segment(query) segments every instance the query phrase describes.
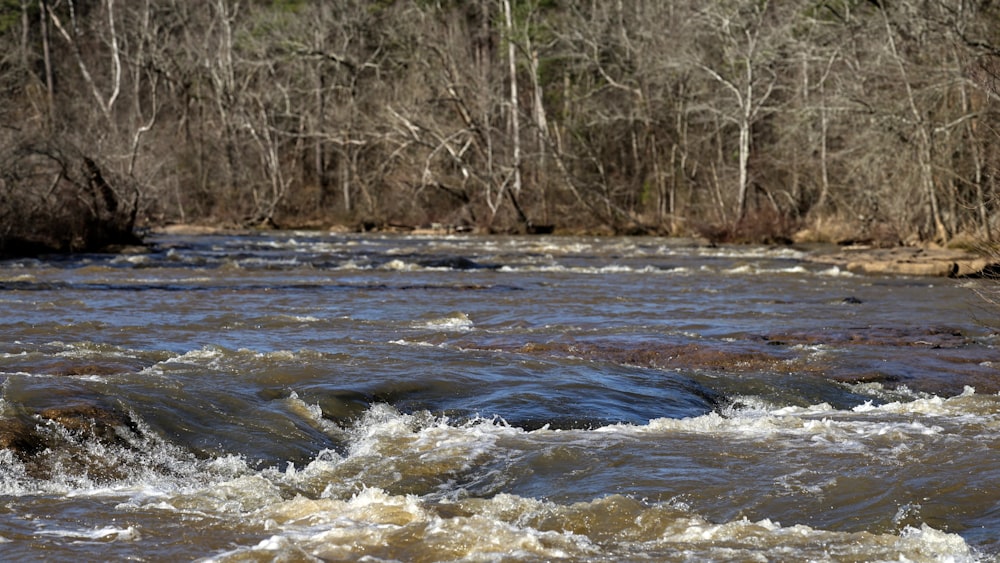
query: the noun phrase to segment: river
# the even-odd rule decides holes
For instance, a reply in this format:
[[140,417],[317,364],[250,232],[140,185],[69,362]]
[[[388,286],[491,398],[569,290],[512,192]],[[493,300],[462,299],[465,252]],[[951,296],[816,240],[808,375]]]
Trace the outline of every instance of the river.
[[420,236],[288,232],[245,235],[151,235],[149,253],[4,261],[0,272],[0,560],[140,561],[996,561],[1000,552],[1000,338],[990,322],[998,316],[977,293],[978,281],[935,278],[864,276],[803,260],[809,248],[701,246],[693,241],[651,238]]

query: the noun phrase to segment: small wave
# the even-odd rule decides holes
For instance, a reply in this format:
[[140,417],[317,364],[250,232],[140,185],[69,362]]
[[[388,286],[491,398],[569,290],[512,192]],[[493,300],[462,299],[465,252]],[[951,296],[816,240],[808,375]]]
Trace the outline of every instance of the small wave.
[[320,406],[315,404],[309,404],[304,401],[293,390],[286,402],[289,406],[292,413],[297,415],[328,435],[340,437],[345,434],[342,428],[336,424],[326,419]]
[[773,247],[745,245],[739,244],[705,245],[693,240],[675,240],[671,239],[671,243],[643,248],[635,245],[617,245],[618,252],[628,256],[674,256],[687,257],[694,256],[698,257],[748,260],[757,259],[801,260],[810,253],[790,247],[777,246]]
[[740,275],[744,274],[757,275],[795,274],[804,274],[809,272],[804,266],[799,265],[782,268],[771,268],[761,267],[755,264],[745,264],[729,269],[723,270],[723,274],[735,274]]
[[133,266],[142,266],[152,264],[153,260],[149,255],[143,254],[134,254],[130,255],[119,255],[111,259],[109,263],[114,264],[125,264]]
[[[305,402],[293,391],[285,400],[288,412],[347,446],[341,453],[328,451],[299,469],[290,466],[283,473],[265,473],[277,482],[299,486],[305,483],[334,487],[343,495],[358,486],[391,487],[402,479],[424,483],[445,479],[442,484],[464,473],[474,482],[497,463],[506,464],[543,444],[571,442],[591,447],[606,448],[651,436],[677,437],[702,435],[705,439],[748,440],[790,449],[823,447],[833,451],[870,452],[875,457],[900,444],[917,444],[936,437],[955,434],[954,426],[968,425],[973,417],[978,431],[992,432],[1000,417],[1000,400],[997,396],[979,395],[969,388],[964,394],[949,398],[933,396],[879,405],[866,404],[847,410],[837,410],[824,403],[803,407],[780,407],[752,396],[734,398],[732,405],[721,411],[683,419],[656,418],[643,425],[620,423],[587,430],[552,430],[545,426],[530,431],[508,425],[501,420],[475,418],[455,421],[423,411],[405,415],[387,404],[373,403],[347,429],[328,419],[318,405]],[[208,481],[245,475],[250,470],[245,459],[224,456],[202,461],[157,436],[135,415],[127,416],[111,434],[74,434],[50,422],[37,425],[43,442],[65,446],[32,460],[18,459],[11,450],[0,449],[5,494],[16,494],[40,485],[34,479],[41,475],[55,490],[84,490],[98,486],[90,468],[80,464],[88,459],[127,488],[139,482],[179,484],[174,477],[184,478],[202,471]],[[51,474],[31,468],[45,462],[62,463],[83,451],[90,452],[64,467],[80,467],[82,473]],[[431,491],[421,487],[422,495]]]
[[874,405],[870,402],[854,407],[853,412],[868,414],[884,413],[889,414],[916,415],[931,417],[963,417],[967,416],[988,417],[997,417],[1000,413],[1000,396],[994,395],[978,395],[973,387],[966,386],[961,394],[952,397],[944,398],[939,396],[924,394],[911,400],[899,400],[879,405]]
[[35,275],[29,274],[18,274],[20,275],[6,276],[0,276],[0,284],[7,283],[19,284],[26,283],[35,283],[39,280]]
[[854,277],[855,274],[847,270],[843,270],[837,266],[830,266],[832,267],[816,272],[819,276],[835,277]]
[[46,536],[55,536],[68,539],[98,541],[137,541],[142,537],[137,528],[133,526],[123,527],[105,527],[88,529],[84,528],[78,529],[41,529],[34,532],[36,534]]
[[403,346],[428,347],[437,347],[441,345],[429,342],[408,340],[406,339],[398,339],[388,342],[392,344]]
[[652,265],[643,265],[635,266],[616,264],[610,264],[598,266],[572,266],[555,263],[534,265],[528,264],[501,266],[498,271],[510,273],[519,272],[544,272],[567,273],[587,275],[626,274],[643,274],[670,275],[687,274],[691,273],[690,268]]
[[259,360],[267,360],[290,361],[297,359],[301,353],[289,350],[281,350],[259,351],[246,348],[240,348],[235,350],[215,345],[211,345],[198,349],[190,350],[181,354],[170,357],[160,362],[166,364],[183,364],[206,365],[218,367],[220,360],[243,358],[250,361]]
[[380,269],[392,271],[412,271],[420,268],[419,266],[399,259],[394,259],[382,264]]
[[164,363],[199,364],[216,360],[222,357],[225,354],[222,348],[215,346],[207,346],[200,349],[191,350],[165,360]]
[[444,317],[431,319],[426,321],[415,323],[415,327],[429,329],[451,331],[466,331],[470,330],[474,327],[474,323],[465,313],[459,312],[454,312]]
[[831,451],[864,453],[880,459],[894,458],[901,453],[896,447],[902,444],[920,444],[930,439],[964,433],[969,439],[980,433],[990,434],[1000,423],[1000,399],[992,395],[977,395],[970,387],[964,394],[948,398],[928,395],[876,405],[870,402],[845,410],[836,409],[825,403],[803,407],[797,406],[777,407],[769,402],[751,397],[734,398],[732,405],[723,410],[696,417],[677,419],[664,418],[654,419],[644,426],[619,424],[597,428],[595,432],[627,435],[697,435],[734,438],[764,442],[779,440],[787,448],[823,446]]
[[323,321],[319,318],[311,315],[298,315],[285,314],[281,315],[275,315],[261,318],[258,323],[262,326],[275,325],[280,326],[291,323],[294,324],[315,323]]

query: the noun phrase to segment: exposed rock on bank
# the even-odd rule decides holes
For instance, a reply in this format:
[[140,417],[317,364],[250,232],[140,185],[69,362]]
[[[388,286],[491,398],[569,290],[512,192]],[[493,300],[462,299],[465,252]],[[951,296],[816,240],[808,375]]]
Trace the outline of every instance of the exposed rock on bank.
[[805,259],[810,262],[834,265],[854,273],[871,274],[953,277],[973,277],[997,274],[1000,270],[1000,258],[988,257],[970,252],[954,249],[907,247],[879,248],[861,247],[844,247],[829,251],[818,251],[807,254]]

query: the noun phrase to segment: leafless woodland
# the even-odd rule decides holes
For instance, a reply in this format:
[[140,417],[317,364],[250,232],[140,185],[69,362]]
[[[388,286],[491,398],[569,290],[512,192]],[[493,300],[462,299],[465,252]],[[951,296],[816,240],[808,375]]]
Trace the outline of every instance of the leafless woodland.
[[819,240],[869,240],[884,244],[955,240],[990,241],[997,237],[1000,182],[1000,4],[987,0],[407,0],[0,0],[0,237],[7,249],[44,247],[70,250],[121,241],[134,227],[175,222],[309,226],[448,225],[494,232],[530,232],[551,227],[569,232],[700,234],[723,240],[783,241],[794,233]]

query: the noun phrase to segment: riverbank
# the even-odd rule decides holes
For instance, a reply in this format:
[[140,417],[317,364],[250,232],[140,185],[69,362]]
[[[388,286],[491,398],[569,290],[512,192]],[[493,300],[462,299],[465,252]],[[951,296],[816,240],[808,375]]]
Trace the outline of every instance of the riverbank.
[[899,275],[941,277],[981,277],[997,275],[1000,271],[1000,257],[958,249],[923,247],[906,247],[876,248],[864,246],[847,246],[808,253],[805,260],[815,263],[830,264],[854,273],[865,274]]

